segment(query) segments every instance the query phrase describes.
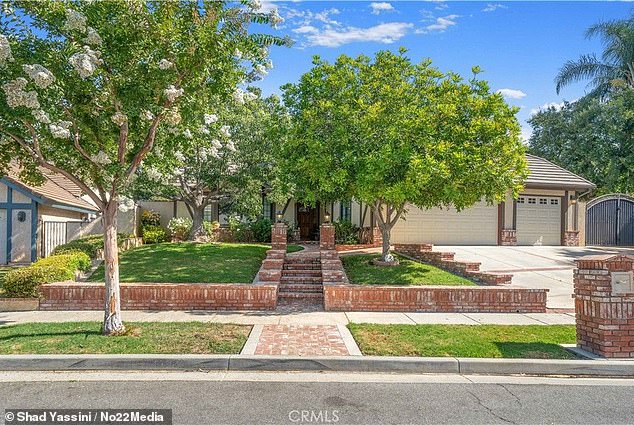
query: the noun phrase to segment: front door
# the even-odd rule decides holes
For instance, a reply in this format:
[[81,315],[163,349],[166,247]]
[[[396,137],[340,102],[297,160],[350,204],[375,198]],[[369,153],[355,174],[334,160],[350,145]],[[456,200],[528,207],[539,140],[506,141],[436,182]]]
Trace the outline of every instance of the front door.
[[297,203],[297,209],[296,214],[301,240],[316,240],[318,237],[318,229],[319,225],[318,218],[318,207],[313,207],[299,203]]

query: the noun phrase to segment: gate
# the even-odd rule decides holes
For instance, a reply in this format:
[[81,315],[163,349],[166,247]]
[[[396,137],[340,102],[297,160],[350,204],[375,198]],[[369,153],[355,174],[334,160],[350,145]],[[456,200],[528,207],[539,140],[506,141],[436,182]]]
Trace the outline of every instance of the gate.
[[47,257],[51,254],[54,248],[67,242],[66,222],[43,221],[42,224],[43,235],[42,240],[42,256]]
[[609,194],[594,199],[587,204],[586,215],[586,245],[613,246],[634,246],[634,198],[624,194]]

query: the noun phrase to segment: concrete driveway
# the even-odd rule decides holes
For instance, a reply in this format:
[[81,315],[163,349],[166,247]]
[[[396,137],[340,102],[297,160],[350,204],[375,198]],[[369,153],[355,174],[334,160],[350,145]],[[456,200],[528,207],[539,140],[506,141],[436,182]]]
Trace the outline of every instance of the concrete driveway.
[[481,270],[486,271],[513,274],[513,286],[531,288],[546,288],[550,290],[547,303],[549,308],[558,309],[574,309],[574,303],[572,298],[574,259],[582,256],[622,252],[634,254],[634,249],[591,247],[533,246],[505,247],[501,246],[434,246],[434,251],[444,251],[455,252],[457,260],[476,261],[481,263]]

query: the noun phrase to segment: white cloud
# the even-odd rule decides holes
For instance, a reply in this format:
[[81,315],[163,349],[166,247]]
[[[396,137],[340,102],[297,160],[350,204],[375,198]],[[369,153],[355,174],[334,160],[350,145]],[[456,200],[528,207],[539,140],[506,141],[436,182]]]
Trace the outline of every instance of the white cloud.
[[315,12],[308,10],[291,9],[286,10],[284,17],[287,21],[292,19],[295,24],[306,26],[311,25],[316,21],[329,25],[340,26],[341,23],[331,18],[332,15],[338,15],[341,13],[339,9],[335,8],[326,9],[320,12]]
[[523,143],[526,145],[532,134],[532,128],[530,128],[530,126],[521,125],[521,131],[520,138]]
[[530,114],[531,116],[537,114],[538,112],[547,110],[551,108],[552,108],[557,111],[561,110],[564,107],[565,103],[563,102],[557,103],[559,102],[549,102],[551,103],[546,103],[542,105],[539,107],[531,109]]
[[444,17],[440,17],[436,19],[435,23],[429,25],[422,29],[418,30],[415,32],[424,34],[436,31],[440,32],[444,31],[450,27],[457,24],[456,19],[461,16],[453,14],[452,15],[448,15]]
[[517,99],[521,99],[527,96],[527,94],[520,90],[507,88],[504,88],[497,91],[498,93],[502,94],[502,96],[506,98]]
[[394,8],[390,3],[386,2],[373,2],[369,5],[372,10],[372,14],[378,15],[382,12],[392,11],[395,9]]
[[486,12],[492,12],[498,9],[505,9],[508,7],[504,5],[497,3],[488,3],[486,7],[481,11]]
[[301,34],[314,34],[319,32],[319,31],[316,27],[309,25],[303,25],[299,27],[294,29],[293,28],[293,32]]
[[409,30],[414,26],[410,23],[394,22],[382,24],[367,28],[348,27],[343,29],[328,29],[316,34],[311,34],[307,36],[308,41],[310,45],[329,47],[337,47],[346,44],[356,42],[377,42],[387,44],[393,43],[406,35]]

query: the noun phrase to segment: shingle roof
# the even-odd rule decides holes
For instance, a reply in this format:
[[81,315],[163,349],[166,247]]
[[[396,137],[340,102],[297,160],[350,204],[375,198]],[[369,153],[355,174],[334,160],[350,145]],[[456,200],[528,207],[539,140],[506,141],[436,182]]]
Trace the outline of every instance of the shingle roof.
[[558,166],[543,158],[527,154],[526,156],[530,173],[525,182],[526,187],[541,188],[568,189],[583,189],[588,190],[597,187],[593,183],[563,168]]
[[19,179],[19,169],[16,167],[12,167],[8,175],[3,178],[19,186],[36,197],[41,199],[46,204],[61,207],[71,207],[91,211],[99,211],[94,205],[81,198],[82,190],[74,183],[62,175],[53,173],[48,170],[40,168],[40,171],[45,178],[44,183],[39,186],[31,185],[24,182]]

